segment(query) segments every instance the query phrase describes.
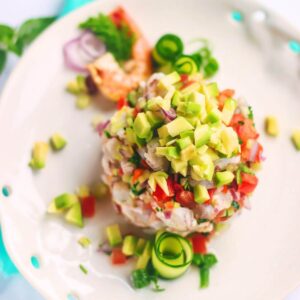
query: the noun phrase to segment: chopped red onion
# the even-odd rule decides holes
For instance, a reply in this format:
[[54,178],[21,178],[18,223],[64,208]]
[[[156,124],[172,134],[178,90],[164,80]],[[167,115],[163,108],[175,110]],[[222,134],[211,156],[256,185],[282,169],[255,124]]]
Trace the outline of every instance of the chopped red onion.
[[101,252],[102,252],[108,255],[111,254],[112,250],[111,246],[107,243],[109,242],[105,242],[101,244],[101,246],[100,244],[98,249],[100,253]]
[[175,119],[177,115],[176,116],[176,111],[172,108],[169,110],[161,109],[162,112],[165,117],[168,121],[171,121]]
[[172,214],[172,212],[170,211],[166,211],[165,210],[164,215],[166,219],[170,219]]
[[232,196],[234,201],[238,201],[239,199],[239,193],[234,189],[230,189],[230,192]]
[[105,44],[98,39],[94,34],[89,31],[85,31],[83,35],[80,38],[80,46],[83,51],[92,59],[94,59],[98,58],[103,55],[106,51],[106,49]]
[[110,121],[111,120],[106,120],[108,121],[101,122],[101,123],[97,125],[96,130],[99,134],[100,135],[102,135],[107,126],[109,125]]
[[249,159],[250,162],[254,162],[259,148],[259,145],[257,141],[254,141],[250,152]]

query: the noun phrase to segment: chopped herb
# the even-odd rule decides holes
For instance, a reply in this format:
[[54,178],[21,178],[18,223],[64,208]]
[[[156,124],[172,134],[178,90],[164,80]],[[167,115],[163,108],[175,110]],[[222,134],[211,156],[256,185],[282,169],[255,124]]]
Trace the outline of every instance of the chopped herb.
[[137,187],[139,183],[138,182],[136,183],[131,187],[131,191],[134,195],[138,196],[145,192],[146,189],[145,188],[138,190]]
[[120,62],[128,60],[131,56],[131,52],[134,42],[135,38],[133,34],[125,24],[121,24],[121,26],[117,27],[110,17],[103,14],[99,14],[98,16],[92,17],[88,19],[84,22],[80,24],[80,28],[90,30],[106,45],[107,50],[113,54],[116,60]]
[[253,120],[254,116],[252,107],[250,106],[248,106],[249,113],[248,114],[248,118],[252,120]]
[[244,121],[238,121],[238,124],[243,125],[245,124]]
[[232,201],[232,205],[231,203],[232,207],[234,207],[237,211],[240,207],[240,206],[238,202],[234,201]]
[[80,263],[79,267],[81,271],[85,274],[88,274],[88,270],[81,264]]
[[242,145],[243,143],[243,142],[239,136],[238,138],[239,144]]
[[254,174],[254,171],[249,168],[244,164],[240,164],[239,166],[239,170],[244,173],[250,174]]
[[141,162],[141,158],[140,155],[136,152],[135,151],[133,155],[129,160],[129,162],[133,163],[135,166],[139,166]]
[[104,131],[104,133],[107,138],[111,138],[112,137],[110,133],[108,131]]
[[143,288],[151,284],[151,279],[146,269],[136,269],[138,270],[134,270],[131,275],[131,280],[134,287],[138,289]]
[[197,219],[197,223],[199,224],[204,223],[210,221],[207,219]]

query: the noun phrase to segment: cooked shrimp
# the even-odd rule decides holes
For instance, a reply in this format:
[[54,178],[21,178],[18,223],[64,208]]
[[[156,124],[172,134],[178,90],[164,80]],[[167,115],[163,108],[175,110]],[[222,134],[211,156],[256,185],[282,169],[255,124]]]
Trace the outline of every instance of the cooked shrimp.
[[121,98],[127,96],[128,92],[137,87],[140,81],[144,80],[151,75],[151,48],[150,46],[136,25],[123,8],[120,7],[111,13],[111,18],[115,21],[121,22],[126,24],[130,30],[135,36],[135,42],[132,48],[132,58],[125,63],[123,69],[115,59],[112,54],[108,53],[105,54],[87,67],[95,83],[102,94],[110,100],[117,101]]

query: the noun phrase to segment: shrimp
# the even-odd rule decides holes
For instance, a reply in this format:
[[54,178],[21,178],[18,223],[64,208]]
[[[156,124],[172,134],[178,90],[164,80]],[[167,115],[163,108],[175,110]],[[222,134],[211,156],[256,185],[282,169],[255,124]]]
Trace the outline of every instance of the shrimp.
[[135,41],[132,48],[132,58],[126,62],[124,64],[123,68],[121,67],[111,53],[106,53],[95,61],[87,66],[88,69],[96,85],[101,93],[107,98],[111,100],[116,101],[127,96],[130,91],[138,87],[140,81],[147,79],[150,75],[152,71],[151,56],[151,48],[137,26],[123,8],[121,6],[112,12],[110,16],[115,23],[125,23],[129,29],[135,36]]

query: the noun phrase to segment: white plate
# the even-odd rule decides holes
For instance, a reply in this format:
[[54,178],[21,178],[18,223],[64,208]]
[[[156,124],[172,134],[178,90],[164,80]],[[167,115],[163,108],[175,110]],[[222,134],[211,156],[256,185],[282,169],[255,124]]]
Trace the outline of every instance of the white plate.
[[[125,7],[136,20],[152,43],[164,32],[176,32],[187,41],[196,37],[207,37],[213,42],[216,55],[222,65],[217,80],[222,88],[231,87],[247,99],[254,109],[258,129],[262,131],[264,117],[268,114],[275,114],[280,119],[281,135],[275,140],[261,135],[267,158],[260,176],[260,184],[252,199],[253,208],[235,219],[229,230],[212,242],[211,247],[218,255],[219,263],[212,272],[210,289],[198,290],[198,275],[195,269],[174,282],[161,282],[166,291],[158,294],[146,289],[138,292],[132,290],[128,281],[131,266],[112,267],[106,256],[96,252],[97,244],[102,239],[104,226],[115,221],[116,217],[107,203],[100,207],[96,218],[88,222],[84,230],[77,230],[54,218],[45,215],[47,205],[52,197],[67,190],[71,192],[79,185],[96,179],[99,175],[99,156],[101,144],[90,126],[91,117],[97,112],[95,107],[83,112],[76,110],[72,96],[64,92],[65,83],[74,76],[63,66],[62,49],[64,42],[77,34],[76,27],[81,20],[100,11],[109,12],[118,2],[106,1],[96,2],[59,21],[43,34],[25,55],[8,82],[1,100],[0,115],[1,154],[0,159],[0,186],[9,185],[13,193],[8,197],[0,196],[0,211],[4,237],[9,253],[24,276],[49,300],[66,300],[69,293],[74,293],[80,300],[113,299],[192,299],[271,300],[282,299],[300,280],[300,236],[298,232],[300,227],[299,177],[300,157],[289,141],[291,130],[300,126],[299,75],[299,56],[288,47],[289,40],[300,36],[283,21],[270,13],[264,14],[257,5],[241,2],[235,5],[231,1],[219,0],[153,0],[149,1],[127,0]],[[34,174],[27,166],[33,143],[38,140],[45,140],[57,130],[67,137],[69,143],[65,151],[50,155],[46,169]],[[93,247],[88,250],[81,249],[76,240],[84,234],[93,238]],[[245,21],[240,23],[231,20],[231,12],[237,8],[245,13]],[[39,256],[41,268],[36,270],[31,264],[32,255]],[[89,269],[89,275],[84,275],[79,269],[80,262]]]

